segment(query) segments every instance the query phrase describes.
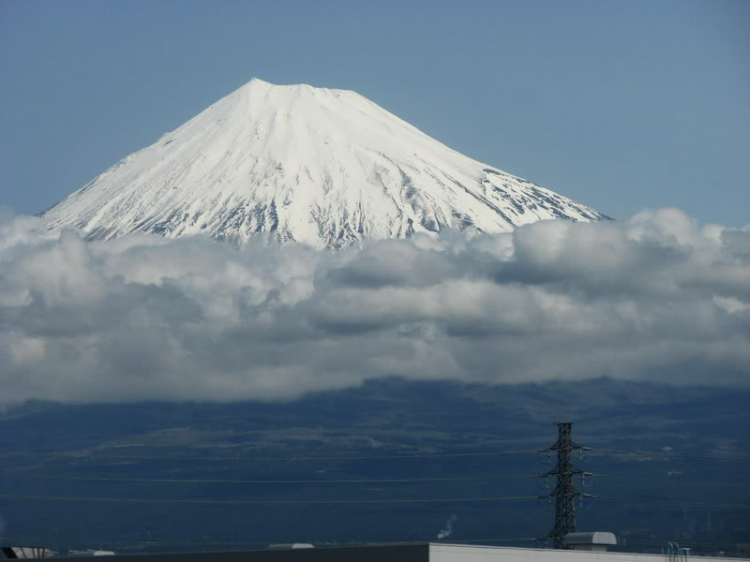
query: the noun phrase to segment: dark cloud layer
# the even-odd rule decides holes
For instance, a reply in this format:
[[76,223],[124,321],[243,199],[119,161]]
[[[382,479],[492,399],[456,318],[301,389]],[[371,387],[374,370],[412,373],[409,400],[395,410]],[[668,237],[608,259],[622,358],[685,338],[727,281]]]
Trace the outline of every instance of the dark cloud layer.
[[510,234],[467,239],[459,237],[373,242],[365,248],[327,254],[302,248],[232,247],[198,238],[170,241],[156,237],[135,237],[104,243],[85,242],[73,231],[43,236],[35,234],[36,218],[0,216],[0,401],[43,399],[73,401],[290,399],[308,392],[353,386],[369,378],[395,375],[415,380],[442,379],[495,383],[608,377],[659,382],[746,385],[750,382],[750,231],[699,225],[675,209],[641,213],[628,221],[591,224],[549,221],[523,227]]

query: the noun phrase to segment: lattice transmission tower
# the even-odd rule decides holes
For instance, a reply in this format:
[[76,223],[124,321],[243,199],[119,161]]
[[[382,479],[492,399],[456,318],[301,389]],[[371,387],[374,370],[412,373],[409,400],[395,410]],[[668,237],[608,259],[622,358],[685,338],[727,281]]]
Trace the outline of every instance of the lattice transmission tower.
[[579,476],[583,479],[591,474],[574,466],[572,460],[572,452],[576,450],[581,451],[587,449],[572,441],[572,423],[568,422],[556,423],[558,430],[558,439],[554,445],[541,451],[549,454],[553,452],[557,452],[557,464],[553,469],[538,476],[545,478],[556,476],[556,485],[553,491],[548,495],[539,497],[543,499],[555,500],[555,521],[554,528],[545,539],[553,539],[554,549],[565,549],[564,538],[568,533],[576,532],[576,510],[575,501],[577,497],[581,503],[583,498],[592,496],[578,491],[574,485],[574,477]]

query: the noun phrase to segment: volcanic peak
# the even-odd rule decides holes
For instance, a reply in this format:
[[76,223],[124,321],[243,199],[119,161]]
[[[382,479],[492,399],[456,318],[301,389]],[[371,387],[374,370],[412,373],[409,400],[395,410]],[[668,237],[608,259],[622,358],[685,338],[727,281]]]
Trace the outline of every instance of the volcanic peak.
[[256,236],[280,243],[299,243],[321,248],[336,248],[370,239],[409,237],[416,233],[436,234],[447,229],[470,232],[503,232],[537,220],[560,218],[579,221],[594,221],[606,218],[603,214],[522,179],[458,153],[355,92],[302,85],[277,86],[255,78],[153,144],[130,155],[42,215],[49,229],[72,225],[82,229],[90,239],[108,239],[136,232],[156,233],[168,237],[203,234],[241,244]]

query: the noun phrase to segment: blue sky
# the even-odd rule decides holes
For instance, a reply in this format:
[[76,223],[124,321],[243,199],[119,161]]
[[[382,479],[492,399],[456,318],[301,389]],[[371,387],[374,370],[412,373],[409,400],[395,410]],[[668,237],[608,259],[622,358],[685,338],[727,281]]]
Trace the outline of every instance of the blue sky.
[[461,152],[551,188],[618,218],[646,208],[676,206],[702,221],[738,226],[748,223],[750,181],[750,2],[739,0],[696,0],[446,1],[295,1],[165,0],[146,2],[134,0],[0,1],[0,203],[22,213],[39,213],[126,155],[145,146],[255,76],[274,83],[302,83],[355,90]]

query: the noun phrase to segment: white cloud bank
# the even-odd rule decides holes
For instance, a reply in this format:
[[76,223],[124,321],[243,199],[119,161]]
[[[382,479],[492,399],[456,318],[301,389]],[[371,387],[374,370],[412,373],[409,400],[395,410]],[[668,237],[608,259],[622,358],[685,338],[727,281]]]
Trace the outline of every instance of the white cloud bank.
[[376,242],[362,249],[327,254],[301,248],[232,247],[202,239],[167,240],[156,237],[133,237],[110,242],[87,242],[71,231],[41,237],[35,234],[36,218],[0,216],[0,402],[34,399],[76,401],[292,399],[308,392],[354,386],[369,378],[396,375],[411,379],[501,383],[603,377],[672,383],[749,385],[750,381],[750,230],[698,225],[677,209],[641,213],[628,221],[591,224],[551,221],[525,226],[508,235]]

